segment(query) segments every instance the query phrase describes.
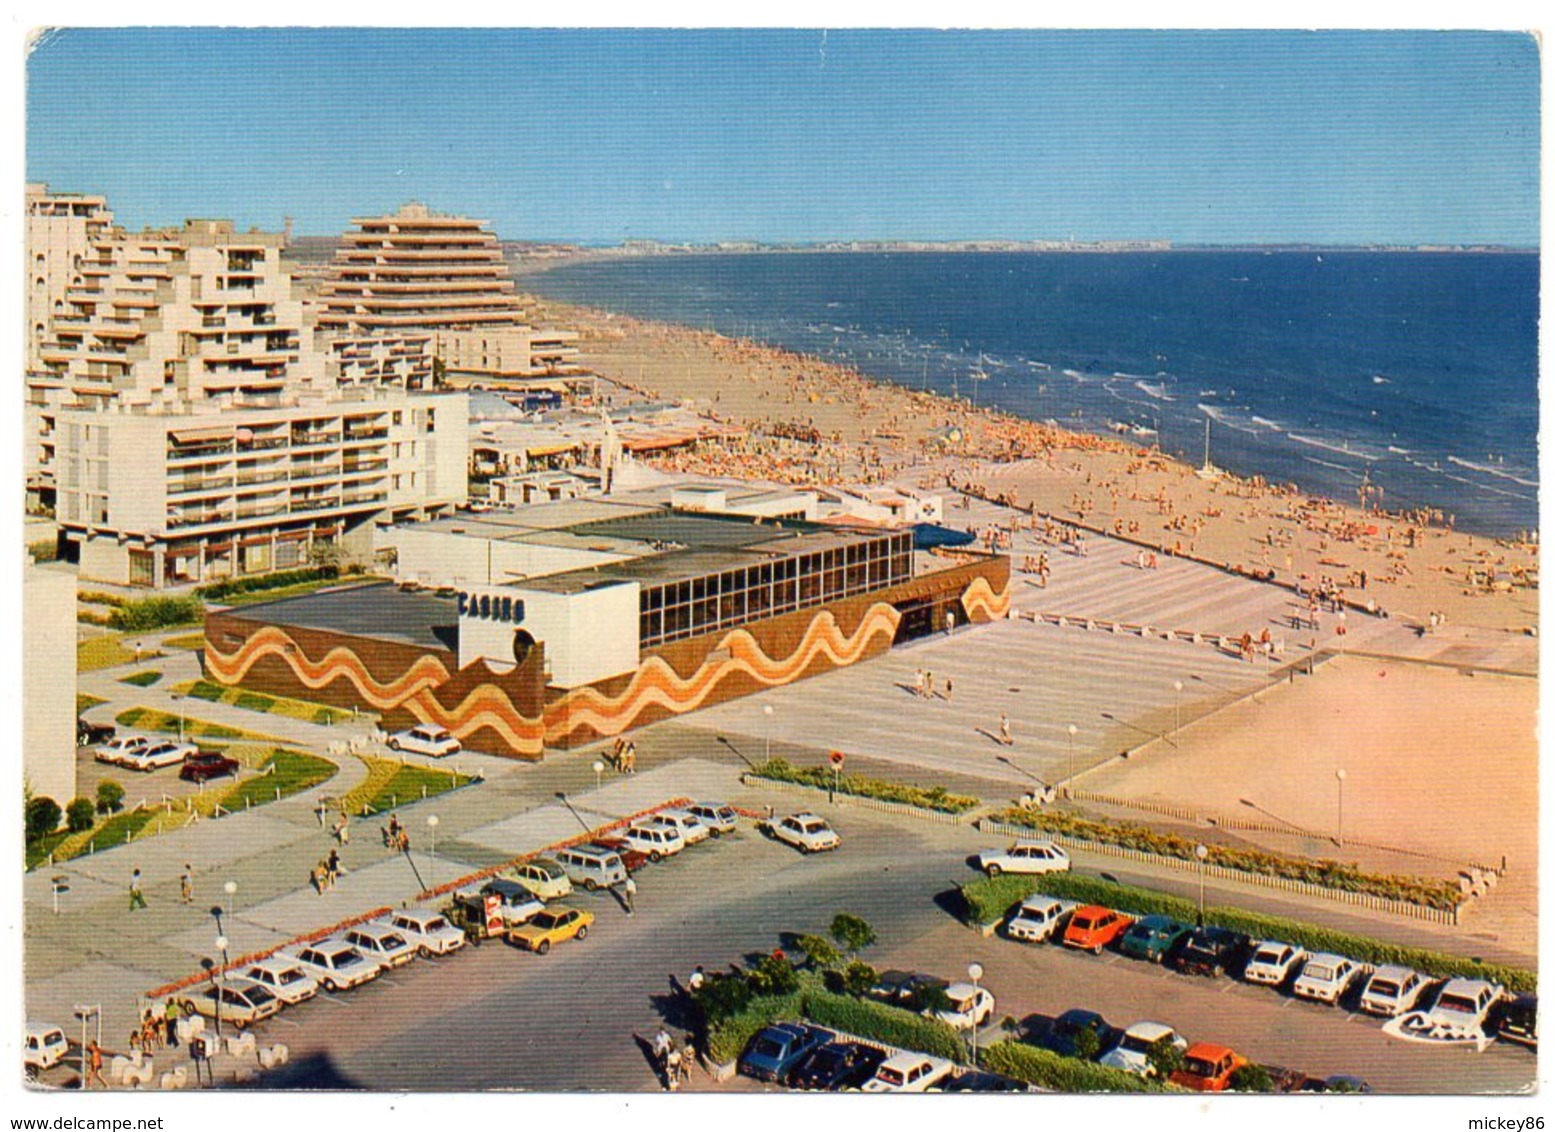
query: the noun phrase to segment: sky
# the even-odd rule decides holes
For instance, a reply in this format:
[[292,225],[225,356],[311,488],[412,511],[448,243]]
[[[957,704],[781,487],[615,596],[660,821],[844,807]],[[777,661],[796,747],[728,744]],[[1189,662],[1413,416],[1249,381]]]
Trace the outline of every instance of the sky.
[[247,31],[167,28],[56,30],[34,47],[26,69],[26,177],[64,191],[105,193],[122,223],[135,228],[212,215],[271,230],[293,216],[298,234],[330,235],[409,200],[489,221],[504,239],[612,243],[628,237],[680,241],[993,238],[1166,239],[1181,243],[1538,243],[1540,62],[1533,38],[1513,32],[708,31],[319,29]]

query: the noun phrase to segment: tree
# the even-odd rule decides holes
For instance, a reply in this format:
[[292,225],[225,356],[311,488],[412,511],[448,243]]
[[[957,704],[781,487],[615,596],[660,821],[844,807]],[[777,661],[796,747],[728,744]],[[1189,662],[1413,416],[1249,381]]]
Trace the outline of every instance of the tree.
[[836,965],[842,958],[841,952],[827,939],[818,935],[803,935],[798,938],[797,945],[804,953],[812,969],[827,969]]
[[1096,1031],[1088,1027],[1082,1027],[1075,1032],[1072,1041],[1073,1055],[1083,1061],[1090,1061],[1095,1060],[1100,1051],[1100,1038]]
[[830,935],[845,951],[851,957],[876,941],[876,935],[872,927],[863,919],[848,913],[840,912],[834,918],[830,927]]
[[1146,1055],[1148,1062],[1156,1076],[1164,1079],[1181,1067],[1184,1059],[1183,1051],[1176,1043],[1172,1035],[1167,1034],[1152,1043]]
[[58,829],[62,815],[61,809],[57,802],[46,796],[35,796],[27,802],[24,816],[26,837],[29,842],[39,840]]
[[715,973],[708,976],[701,988],[693,993],[693,1000],[701,1012],[705,1022],[710,1025],[718,1023],[740,1014],[747,1008],[752,997],[752,990],[745,978],[736,975]]
[[77,797],[66,806],[66,817],[67,827],[72,833],[83,832],[91,828],[95,821],[95,805],[93,801],[85,797]]
[[878,973],[874,967],[860,960],[855,959],[848,962],[841,972],[841,986],[844,993],[857,997],[866,994],[878,981]]
[[1269,1093],[1273,1091],[1274,1083],[1271,1075],[1265,1068],[1259,1065],[1248,1063],[1236,1068],[1229,1077],[1229,1085],[1232,1090],[1240,1092]]
[[784,953],[779,950],[759,960],[748,974],[747,981],[753,994],[763,996],[779,996],[789,994],[798,989],[799,975]]
[[96,793],[96,808],[98,813],[105,815],[116,813],[122,809],[125,790],[123,786],[111,779],[104,779],[99,782]]

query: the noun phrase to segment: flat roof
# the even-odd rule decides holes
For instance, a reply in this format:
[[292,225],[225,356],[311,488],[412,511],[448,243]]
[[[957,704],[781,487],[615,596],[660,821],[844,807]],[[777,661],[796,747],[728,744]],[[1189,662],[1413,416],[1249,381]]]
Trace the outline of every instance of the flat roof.
[[458,616],[456,598],[423,591],[406,591],[391,583],[378,583],[323,590],[310,594],[234,608],[234,616],[259,618],[272,623],[375,639],[425,648],[458,651]]

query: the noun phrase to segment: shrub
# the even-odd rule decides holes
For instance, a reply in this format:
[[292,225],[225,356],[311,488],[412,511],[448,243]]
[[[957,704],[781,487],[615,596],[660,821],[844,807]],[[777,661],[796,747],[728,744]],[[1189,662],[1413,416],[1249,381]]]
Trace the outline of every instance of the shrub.
[[1007,1040],[994,1043],[980,1057],[984,1068],[1044,1089],[1067,1093],[1127,1092],[1136,1093],[1165,1091],[1164,1085],[1116,1069],[1061,1056],[1053,1052]]
[[239,594],[283,588],[315,581],[325,581],[337,578],[341,574],[338,565],[325,565],[230,579],[198,587],[195,592],[204,598],[215,600]]
[[1169,1079],[1172,1074],[1182,1067],[1184,1060],[1184,1052],[1176,1043],[1172,1035],[1163,1035],[1151,1044],[1146,1054],[1146,1059],[1155,1072],[1157,1077],[1163,1080]]
[[946,1023],[886,1004],[839,995],[822,989],[808,990],[804,997],[804,1015],[814,1023],[888,1045],[896,1046],[958,1061],[963,1060],[965,1055],[961,1036]]
[[974,925],[984,925],[1000,921],[1011,907],[1032,894],[1037,888],[1035,877],[1030,875],[1002,874],[996,877],[986,877],[963,884],[960,891],[964,904],[967,922]]
[[842,953],[827,938],[816,935],[803,935],[798,938],[797,945],[804,953],[810,966],[817,969],[834,967],[842,959]]
[[26,802],[24,816],[26,841],[35,841],[53,832],[59,827],[62,815],[61,809],[57,802],[46,796],[35,796]]
[[98,812],[105,815],[116,813],[122,809],[125,790],[122,785],[111,779],[103,779],[98,784],[96,792],[96,807]]
[[27,552],[35,563],[53,562],[58,560],[58,544],[56,539],[44,539],[27,544]]
[[705,1024],[710,1028],[717,1026],[739,1015],[749,1007],[753,995],[745,978],[739,974],[714,973],[708,976],[701,987],[691,995],[695,1005],[701,1013]]
[[[1506,986],[1509,990],[1534,992],[1537,978],[1532,971],[1409,946],[1400,945],[1287,918],[1224,907],[1208,907],[1204,922],[1246,933],[1256,939],[1275,939],[1290,942],[1312,951],[1330,951],[1372,964],[1395,964],[1411,967],[1439,978],[1458,976],[1485,978]],[[1140,915],[1156,913],[1169,915],[1185,922],[1193,922],[1197,914],[1196,902],[1148,890],[1070,873],[1054,873],[1035,878],[1039,891],[1084,904],[1099,903]]]
[[[1352,863],[1283,855],[1250,848],[1211,845],[1207,863],[1221,867],[1418,904],[1449,911],[1465,899],[1457,887],[1446,879],[1365,873]],[[995,814],[994,820],[1080,840],[1096,842],[1187,860],[1195,860],[1196,840],[1133,823],[1097,820],[1059,811],[1032,811],[1016,807]]]
[[853,959],[840,971],[840,985],[843,993],[855,996],[863,995],[878,982],[878,972],[874,967],[860,960]]
[[780,951],[775,951],[771,955],[763,956],[748,973],[746,978],[752,992],[755,996],[784,996],[792,993],[799,988],[800,981],[798,973],[789,959]]
[[844,774],[836,775],[826,766],[797,768],[780,757],[767,760],[756,767],[754,774],[759,777],[829,790],[836,789],[839,793],[910,805],[953,814],[963,813],[976,807],[981,801],[975,797],[949,794],[942,786],[928,787]]
[[181,596],[155,596],[126,602],[114,608],[109,619],[110,626],[118,630],[129,632],[142,632],[161,628],[198,622],[203,617],[203,604],[197,597]]
[[108,606],[113,607],[119,607],[125,604],[127,599],[121,596],[98,591],[83,591],[78,594],[78,601],[82,603]]
[[1232,1072],[1229,1081],[1230,1088],[1238,1092],[1269,1093],[1274,1091],[1274,1081],[1269,1072],[1261,1066],[1250,1063],[1239,1067]]
[[844,912],[835,915],[830,926],[830,933],[833,939],[851,956],[874,943],[877,937],[872,927],[863,918]]
[[93,827],[95,820],[96,807],[93,800],[85,797],[77,797],[68,804],[65,811],[67,827],[71,833],[83,832]]

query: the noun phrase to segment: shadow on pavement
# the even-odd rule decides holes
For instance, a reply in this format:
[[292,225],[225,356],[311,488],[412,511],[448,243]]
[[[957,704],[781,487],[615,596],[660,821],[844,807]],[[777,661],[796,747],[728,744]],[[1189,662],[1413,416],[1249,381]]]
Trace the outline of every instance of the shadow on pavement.
[[366,1090],[368,1086],[343,1072],[328,1054],[318,1053],[305,1056],[276,1069],[260,1074],[252,1083],[235,1087],[262,1090]]

